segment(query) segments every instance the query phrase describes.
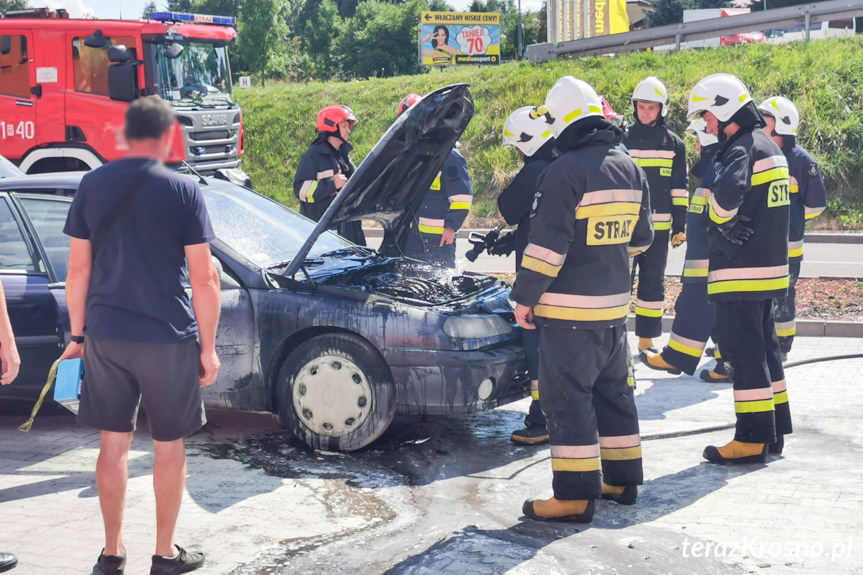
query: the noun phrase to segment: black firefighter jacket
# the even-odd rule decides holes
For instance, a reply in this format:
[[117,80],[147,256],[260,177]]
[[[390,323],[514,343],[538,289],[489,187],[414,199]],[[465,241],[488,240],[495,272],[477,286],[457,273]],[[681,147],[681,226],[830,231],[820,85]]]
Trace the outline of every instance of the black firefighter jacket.
[[[629,255],[646,250],[652,242],[653,232],[647,183],[644,173],[628,155],[617,147],[620,131],[610,126],[578,135],[541,175],[533,210],[530,236],[511,295],[516,303],[532,306],[535,320],[548,327],[600,329],[624,324],[630,303]],[[578,128],[577,123],[566,130]]]
[[[789,286],[788,269],[788,252],[790,189],[788,163],[780,148],[759,128],[741,128],[717,154],[718,172],[709,200],[710,234],[710,254],[708,281],[708,295],[712,302],[763,300],[784,297]],[[736,216],[745,216],[752,219],[747,225],[755,231],[743,245],[734,245],[721,234],[717,226],[729,221]]]
[[644,171],[647,177],[649,185],[651,207],[653,212],[654,230],[659,231],[671,231],[672,235],[684,231],[688,204],[686,153],[683,141],[660,122],[650,127],[637,123],[629,128],[623,140],[629,154]]

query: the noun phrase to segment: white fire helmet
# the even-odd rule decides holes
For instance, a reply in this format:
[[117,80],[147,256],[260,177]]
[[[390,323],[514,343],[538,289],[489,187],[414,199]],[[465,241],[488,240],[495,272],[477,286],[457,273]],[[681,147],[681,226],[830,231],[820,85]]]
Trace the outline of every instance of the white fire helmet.
[[510,115],[504,124],[502,142],[503,147],[516,147],[527,157],[533,156],[542,146],[553,138],[551,128],[554,120],[544,105],[539,107],[527,106],[519,108]]
[[775,125],[774,130],[776,134],[791,136],[796,136],[800,120],[798,109],[789,99],[779,96],[774,96],[763,101],[757,108],[765,115],[775,118]]
[[737,77],[727,74],[713,74],[702,79],[694,86],[689,97],[687,117],[690,119],[701,116],[704,112],[711,112],[721,122],[727,122],[746,104],[752,100],[749,92],[745,85]]
[[653,76],[649,76],[637,84],[632,95],[631,100],[634,105],[637,101],[656,102],[661,104],[661,117],[666,117],[669,99],[667,90],[665,86],[660,80]]
[[718,137],[706,131],[707,125],[705,120],[701,118],[696,118],[691,120],[686,130],[696,136],[701,146],[704,147],[710,146],[718,143]]
[[569,76],[564,76],[557,81],[547,94],[545,104],[554,120],[551,130],[555,138],[559,137],[568,126],[592,116],[604,117],[602,110],[602,103],[595,90],[585,81]]

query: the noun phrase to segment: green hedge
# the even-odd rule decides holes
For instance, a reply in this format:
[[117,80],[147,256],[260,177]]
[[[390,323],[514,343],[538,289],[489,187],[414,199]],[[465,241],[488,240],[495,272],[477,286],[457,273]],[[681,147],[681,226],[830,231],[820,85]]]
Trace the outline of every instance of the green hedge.
[[500,148],[502,124],[510,112],[520,106],[540,103],[557,78],[568,74],[587,80],[621,113],[631,116],[630,94],[639,79],[656,74],[671,90],[670,128],[683,134],[687,96],[694,82],[709,73],[724,72],[738,75],[751,89],[756,102],[772,95],[783,95],[795,101],[803,118],[798,141],[820,161],[830,195],[838,206],[863,205],[863,37],[775,45],[759,44],[667,53],[645,52],[609,57],[589,57],[534,65],[523,62],[490,67],[436,70],[420,75],[362,81],[274,85],[237,91],[237,98],[245,113],[245,166],[258,190],[288,205],[296,205],[292,190],[292,177],[302,154],[313,137],[316,112],[327,104],[340,103],[351,106],[360,119],[352,137],[356,149],[353,156],[358,164],[394,119],[397,102],[408,92],[424,93],[447,84],[469,82],[477,110],[463,137],[461,149],[468,161],[477,198],[473,214],[482,217],[493,214],[495,197],[520,167],[515,152]]

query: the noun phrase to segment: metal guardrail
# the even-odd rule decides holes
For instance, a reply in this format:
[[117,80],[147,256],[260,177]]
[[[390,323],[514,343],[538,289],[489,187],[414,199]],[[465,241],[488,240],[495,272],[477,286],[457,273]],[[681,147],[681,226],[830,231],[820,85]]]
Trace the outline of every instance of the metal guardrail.
[[588,56],[642,50],[660,45],[673,44],[679,49],[682,42],[775,28],[785,28],[802,24],[808,41],[810,25],[831,20],[863,16],[863,0],[829,0],[824,2],[797,5],[745,14],[663,26],[623,33],[557,43],[547,43],[528,45],[526,53],[527,59],[532,63],[547,61],[563,55]]

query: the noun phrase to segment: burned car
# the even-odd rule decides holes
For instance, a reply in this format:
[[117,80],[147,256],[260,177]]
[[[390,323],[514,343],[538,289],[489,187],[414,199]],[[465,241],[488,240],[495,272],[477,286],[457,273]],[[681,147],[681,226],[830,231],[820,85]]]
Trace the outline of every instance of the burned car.
[[[404,258],[398,253],[398,242],[410,224],[410,218],[472,114],[473,106],[466,85],[455,85],[431,93],[387,131],[317,224],[250,190],[220,179],[200,178],[200,184],[215,231],[212,249],[221,277],[222,310],[216,345],[223,366],[216,383],[203,391],[207,406],[277,412],[288,427],[311,447],[329,450],[355,450],[371,443],[388,427],[396,413],[447,414],[487,409],[525,397],[529,392],[524,352],[508,296],[510,286],[493,277],[447,270]],[[0,181],[0,272],[22,359],[21,383],[0,389],[0,398],[35,393],[69,335],[64,289],[69,242],[61,230],[81,173],[29,175]],[[386,233],[379,251],[355,245],[326,229],[357,219],[374,219],[382,223]]]

